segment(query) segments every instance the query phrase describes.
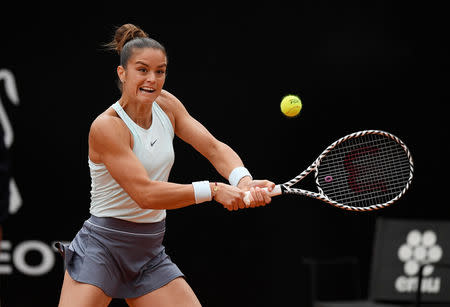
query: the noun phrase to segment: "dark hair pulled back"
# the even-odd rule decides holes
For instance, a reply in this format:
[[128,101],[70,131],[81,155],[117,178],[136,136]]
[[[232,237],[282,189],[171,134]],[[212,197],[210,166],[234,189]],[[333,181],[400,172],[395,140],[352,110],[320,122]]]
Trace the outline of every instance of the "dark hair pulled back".
[[160,50],[167,56],[164,46],[155,40],[149,37],[147,33],[145,32],[139,27],[132,24],[124,24],[116,29],[114,36],[112,41],[105,46],[109,49],[116,51],[120,56],[120,65],[126,68],[129,58],[132,56],[134,49],[151,48],[155,49]]

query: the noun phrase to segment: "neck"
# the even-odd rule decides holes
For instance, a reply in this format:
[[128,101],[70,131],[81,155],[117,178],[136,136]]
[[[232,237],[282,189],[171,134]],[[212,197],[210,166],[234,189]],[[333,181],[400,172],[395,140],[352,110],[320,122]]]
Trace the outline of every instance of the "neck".
[[147,130],[151,125],[152,121],[152,107],[153,103],[148,103],[132,102],[128,100],[122,96],[119,102],[121,106],[131,119],[138,125]]

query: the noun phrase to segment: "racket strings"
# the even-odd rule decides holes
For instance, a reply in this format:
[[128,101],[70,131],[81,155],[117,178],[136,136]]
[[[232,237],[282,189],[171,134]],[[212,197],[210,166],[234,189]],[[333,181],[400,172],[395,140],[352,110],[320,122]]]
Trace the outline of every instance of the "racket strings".
[[[334,172],[334,176],[326,181],[322,175],[321,187],[333,186],[335,188],[339,187],[336,184],[335,179],[340,178],[348,179],[349,178],[358,177],[358,179],[362,181],[366,180],[369,182],[374,182],[376,178],[384,177],[382,178],[388,177],[392,179],[398,178],[398,182],[402,187],[404,184],[404,177],[408,178],[410,173],[410,166],[405,164],[399,159],[396,161],[392,161],[394,164],[383,161],[376,165],[376,167],[370,168],[365,168],[364,176],[360,175],[362,167],[358,165],[354,166],[354,173],[350,172],[350,173],[346,170],[338,171]],[[347,188],[347,183],[342,186]]]
[[[389,161],[384,160],[374,159],[371,161],[367,160],[365,164],[371,164],[375,166],[375,167],[365,169],[368,173],[387,172],[391,173],[400,171],[404,170],[409,176],[410,169],[410,165],[405,163],[405,158],[402,156],[398,156],[396,157],[394,156],[389,158]],[[347,176],[349,174],[349,170],[344,168],[335,171],[334,174],[339,176],[339,177],[343,176]],[[355,172],[359,172],[360,165],[354,164],[352,166]],[[395,166],[395,168],[386,168],[389,166]],[[321,171],[326,167],[320,166]],[[332,162],[335,163],[337,162]]]
[[376,134],[370,134],[348,139],[338,144],[324,154],[317,171],[317,183],[324,194],[331,199],[340,203],[360,207],[364,207],[389,202],[403,193],[409,183],[412,171],[409,154],[406,148],[391,138]]

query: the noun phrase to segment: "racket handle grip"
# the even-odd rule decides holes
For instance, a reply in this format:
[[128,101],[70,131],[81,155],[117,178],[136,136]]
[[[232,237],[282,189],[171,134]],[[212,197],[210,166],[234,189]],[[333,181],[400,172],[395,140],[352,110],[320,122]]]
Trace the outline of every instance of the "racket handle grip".
[[[269,192],[268,189],[269,188],[262,188],[262,190],[265,190],[268,194],[270,197],[275,196],[282,194],[281,185],[276,185],[273,190]],[[247,206],[250,205],[250,191],[246,191],[243,200],[244,202]]]

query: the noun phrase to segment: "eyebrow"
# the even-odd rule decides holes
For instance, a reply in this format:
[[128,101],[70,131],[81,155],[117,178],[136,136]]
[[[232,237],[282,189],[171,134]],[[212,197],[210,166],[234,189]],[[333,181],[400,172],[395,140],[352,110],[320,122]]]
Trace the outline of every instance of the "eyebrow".
[[[138,60],[137,62],[136,60],[136,64],[140,64],[145,66],[148,67],[149,67],[149,65],[143,62]],[[161,64],[157,66],[158,68],[161,67],[166,67],[167,65],[168,64],[165,63]]]

